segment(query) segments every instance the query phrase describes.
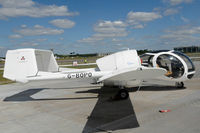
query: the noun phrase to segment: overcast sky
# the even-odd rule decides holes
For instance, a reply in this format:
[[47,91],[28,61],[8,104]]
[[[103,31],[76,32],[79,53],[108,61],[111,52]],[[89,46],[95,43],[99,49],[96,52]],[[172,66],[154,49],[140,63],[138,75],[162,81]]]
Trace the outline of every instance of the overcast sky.
[[181,46],[200,45],[200,0],[0,0],[0,56],[4,55],[7,49],[29,48],[46,49],[53,48],[55,53],[67,54],[73,51],[79,53],[113,52],[129,48],[132,49],[172,49],[177,46]]

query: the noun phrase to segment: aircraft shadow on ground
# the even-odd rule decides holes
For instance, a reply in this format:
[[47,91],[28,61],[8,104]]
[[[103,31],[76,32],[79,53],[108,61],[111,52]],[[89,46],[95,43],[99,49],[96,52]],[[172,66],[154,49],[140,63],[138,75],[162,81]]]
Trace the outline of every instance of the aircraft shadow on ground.
[[[8,102],[14,102],[12,101],[18,102],[33,101],[39,101],[54,100],[71,100],[86,99],[94,99],[92,98],[96,99],[98,97],[83,97],[67,98],[37,98],[37,99],[30,97],[33,95],[42,91],[43,90],[50,89],[48,88],[39,88],[37,89],[32,89],[26,90],[21,92],[5,98],[3,101]],[[63,87],[62,89],[64,89]],[[67,89],[69,89],[68,87]]]
[[[140,91],[174,91],[179,90],[186,89],[186,87],[180,88],[178,88],[174,86],[165,86],[159,85],[155,85],[153,86],[142,86],[140,89]],[[130,88],[132,92],[133,91],[137,91],[138,87],[133,87],[135,88]]]
[[[134,128],[139,127],[139,124],[135,113],[134,108],[129,98],[125,100],[114,100],[112,97],[117,93],[118,89],[119,88],[101,87],[101,89],[90,89],[86,91],[76,91],[76,93],[94,93],[98,94],[98,99],[96,104],[91,113],[86,123],[82,132],[85,133],[116,130]],[[36,89],[29,89],[5,98],[3,101],[9,102],[16,101],[20,102],[29,101],[33,101],[54,100],[69,100],[88,99],[96,99],[97,97],[87,97],[65,98],[45,98],[35,99],[31,97],[33,95],[42,91],[43,90],[50,89],[52,88],[40,88]],[[170,86],[144,86],[139,90],[142,91],[158,91],[177,90],[178,88]],[[133,92],[137,91],[137,87],[133,88],[128,89],[129,92]],[[59,89],[73,89],[71,88],[56,88]]]
[[136,117],[133,106],[130,99],[129,98],[125,100],[115,100],[112,98],[114,94],[119,90],[115,88],[102,87],[101,89],[93,89],[86,91],[79,91],[75,93],[98,93],[98,100],[89,117],[86,123],[82,132],[85,133],[89,133],[105,131],[112,131],[116,130],[134,128],[139,127],[139,124]]

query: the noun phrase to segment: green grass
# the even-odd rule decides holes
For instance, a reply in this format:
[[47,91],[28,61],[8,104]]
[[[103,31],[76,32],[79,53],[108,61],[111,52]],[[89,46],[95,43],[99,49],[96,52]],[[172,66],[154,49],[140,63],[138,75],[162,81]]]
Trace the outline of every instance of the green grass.
[[[100,57],[95,56],[97,57],[77,57],[71,58],[73,57],[68,57],[60,59],[56,59],[58,64],[61,65],[67,65],[71,64],[75,61],[79,62],[77,63],[80,64],[88,63],[92,63],[96,62],[96,60]],[[86,63],[85,61],[86,59]]]
[[85,59],[89,60],[93,59],[92,60],[96,59],[95,60],[102,57],[98,56],[94,56],[92,57],[66,57],[58,59],[55,60],[81,60],[81,59],[85,60]]
[[4,84],[13,83],[14,83],[14,82],[7,79],[3,78],[3,70],[0,70],[0,85]]
[[187,55],[191,57],[200,57],[200,53],[184,53]]

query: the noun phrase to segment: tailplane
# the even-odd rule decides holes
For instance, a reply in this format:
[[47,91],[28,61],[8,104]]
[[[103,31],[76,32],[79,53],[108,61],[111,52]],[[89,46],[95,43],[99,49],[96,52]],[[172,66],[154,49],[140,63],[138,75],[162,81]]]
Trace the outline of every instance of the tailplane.
[[9,50],[7,51],[5,64],[3,77],[15,81],[21,81],[21,80],[26,78],[27,77],[36,76],[39,71],[50,72],[57,72],[59,68],[52,52],[53,51],[46,50],[28,49],[18,49],[16,50]]

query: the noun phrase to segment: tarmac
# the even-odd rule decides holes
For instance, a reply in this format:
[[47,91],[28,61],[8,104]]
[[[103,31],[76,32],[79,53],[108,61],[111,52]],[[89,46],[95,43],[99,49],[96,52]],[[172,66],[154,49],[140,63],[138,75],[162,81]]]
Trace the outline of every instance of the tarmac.
[[[117,92],[117,88],[104,87],[100,84],[96,85],[91,85],[88,79],[71,81],[65,80],[32,82],[25,84],[16,83],[5,85],[0,85],[0,132],[3,133],[79,133],[107,132],[122,133],[167,133],[171,132],[178,133],[200,133],[200,68],[200,63],[196,62],[195,64],[197,72],[193,79],[185,82],[185,88],[180,89],[175,88],[173,83],[152,81],[151,84],[147,83],[138,91],[138,87],[129,89],[130,97],[126,100],[113,100],[113,95]],[[162,109],[168,109],[172,111],[163,113],[158,112]]]

